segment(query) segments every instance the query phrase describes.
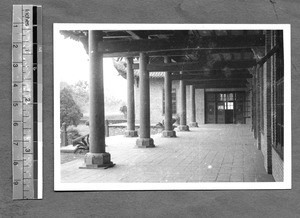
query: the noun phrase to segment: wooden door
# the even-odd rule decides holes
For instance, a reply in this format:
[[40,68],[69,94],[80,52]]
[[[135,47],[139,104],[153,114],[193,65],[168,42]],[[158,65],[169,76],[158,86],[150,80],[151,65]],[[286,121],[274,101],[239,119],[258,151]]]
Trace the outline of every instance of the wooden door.
[[224,102],[218,102],[217,105],[217,123],[224,124],[225,122],[225,106]]
[[205,96],[205,117],[206,123],[216,123],[216,110],[215,93],[211,93],[207,92]]
[[206,105],[206,123],[216,123],[215,108],[215,102],[207,102]]
[[233,110],[225,110],[225,123],[228,124],[232,124],[233,122],[233,117],[234,119],[233,114]]
[[242,93],[236,93],[236,99],[234,111],[235,113],[235,123],[238,124],[244,124],[245,122],[244,113],[245,115],[245,99],[246,97],[244,92],[240,92]]

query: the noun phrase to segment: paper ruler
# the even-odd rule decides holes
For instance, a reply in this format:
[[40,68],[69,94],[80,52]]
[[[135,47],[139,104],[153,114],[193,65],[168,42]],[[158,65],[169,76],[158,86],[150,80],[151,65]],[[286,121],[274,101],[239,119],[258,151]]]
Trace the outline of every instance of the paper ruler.
[[13,176],[12,180],[13,192],[13,199],[42,199],[42,43],[42,19],[41,6],[27,5],[13,5],[12,30],[12,170]]

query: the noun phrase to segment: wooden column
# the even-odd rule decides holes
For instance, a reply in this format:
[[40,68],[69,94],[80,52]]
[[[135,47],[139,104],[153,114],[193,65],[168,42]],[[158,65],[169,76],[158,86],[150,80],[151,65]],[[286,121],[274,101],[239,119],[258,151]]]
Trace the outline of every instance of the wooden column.
[[134,72],[132,68],[133,60],[132,58],[128,58],[126,59],[127,67],[127,129],[125,132],[125,136],[128,137],[138,137],[137,132],[135,129],[135,112],[134,93]]
[[105,151],[105,126],[104,103],[103,74],[103,54],[98,51],[98,43],[103,40],[102,31],[98,31],[90,30],[88,39],[89,45],[89,53],[90,65],[89,69],[90,73],[90,104],[89,125],[90,131],[89,136],[90,148],[84,159],[85,166],[80,168],[93,168],[104,167],[109,166],[114,164],[110,160],[110,154]]
[[140,90],[140,129],[139,134],[140,136],[138,140],[137,138],[136,145],[139,147],[147,148],[150,147],[155,147],[154,142],[152,138],[150,138],[150,97],[149,76],[149,72],[147,72],[147,70],[148,58],[145,53],[140,53],[140,63],[139,76],[140,84],[139,82]]
[[[261,150],[261,133],[262,135],[261,127],[261,119],[263,119],[263,111],[261,111],[262,107],[261,102],[263,97],[262,95],[263,93],[261,89],[262,87],[263,77],[262,79],[263,74],[262,69],[261,69],[259,64],[257,64],[255,70],[255,82],[256,84],[254,88],[255,94],[255,130],[256,135],[257,145],[258,150]],[[264,57],[265,55],[265,47],[264,49],[260,48],[253,48],[252,50],[254,54],[255,57],[257,57],[257,61],[258,61],[262,60],[258,57]]]
[[[265,133],[267,141],[267,154],[266,156],[267,160],[267,164],[266,169],[268,174],[272,174],[272,107],[272,78],[271,73],[272,67],[272,55],[267,61],[265,64],[266,66],[266,72],[264,72],[264,77],[266,81],[267,86],[266,84],[265,90],[266,92],[264,96],[265,100],[265,110],[266,112],[265,117],[266,115],[265,124],[266,128],[264,133]],[[266,53],[271,50],[272,46],[272,31],[267,29],[266,34],[266,39],[265,37],[266,43]]]
[[[184,80],[180,80],[180,99],[181,103],[180,120],[180,125],[178,127],[179,131],[189,131],[189,126],[185,123],[187,123],[186,120],[186,87],[185,82]],[[182,72],[181,73],[182,75]]]
[[[165,72],[164,79],[164,86],[165,104],[165,113],[164,126],[164,130],[162,133],[162,137],[176,137],[176,133],[173,129],[172,114],[172,87],[171,72]],[[166,63],[170,63],[170,59],[169,57],[165,57],[164,62]]]
[[198,123],[196,121],[196,111],[195,96],[195,88],[192,84],[190,87],[190,94],[191,110],[191,123],[188,125],[191,127],[198,127]]
[[253,80],[252,85],[252,127],[254,134],[255,140],[257,137],[256,120],[256,70],[254,70],[254,72],[252,74],[253,78],[252,76],[252,82]]
[[261,134],[260,119],[262,119],[261,114],[262,112],[260,111],[261,107],[261,87],[261,75],[260,70],[258,65],[256,68],[256,126],[257,142],[257,146],[258,150],[261,150]]

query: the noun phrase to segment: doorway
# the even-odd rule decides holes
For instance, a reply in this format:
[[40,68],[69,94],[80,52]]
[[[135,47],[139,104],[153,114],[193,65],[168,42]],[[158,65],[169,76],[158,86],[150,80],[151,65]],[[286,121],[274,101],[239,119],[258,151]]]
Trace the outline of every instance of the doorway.
[[206,123],[229,124],[245,123],[244,113],[245,107],[245,92],[206,92],[205,98],[206,112]]

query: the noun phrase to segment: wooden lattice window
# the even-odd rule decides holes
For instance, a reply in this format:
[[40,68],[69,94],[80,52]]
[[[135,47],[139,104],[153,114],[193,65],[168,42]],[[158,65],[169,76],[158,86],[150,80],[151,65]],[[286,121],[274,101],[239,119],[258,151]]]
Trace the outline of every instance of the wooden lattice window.
[[244,118],[250,118],[251,116],[251,107],[250,96],[250,92],[246,93],[246,94],[244,102],[245,107],[244,108]]
[[265,125],[264,118],[265,113],[264,109],[265,105],[263,104],[265,103],[264,100],[265,91],[264,88],[264,78],[265,80],[264,76],[265,72],[264,72],[263,68],[260,68],[258,74],[259,72],[260,92],[260,122],[260,130],[263,134],[264,132],[264,123]]
[[[273,108],[274,108],[273,114],[275,115],[274,132],[275,133],[273,146],[275,150],[283,160],[284,148],[284,62],[283,51],[282,49],[278,52],[277,52],[274,58],[275,59],[273,75],[274,80],[273,85],[273,90],[275,91],[274,104],[275,104]],[[283,40],[283,32],[281,31],[276,31],[275,36],[275,42],[278,44],[282,44]]]

